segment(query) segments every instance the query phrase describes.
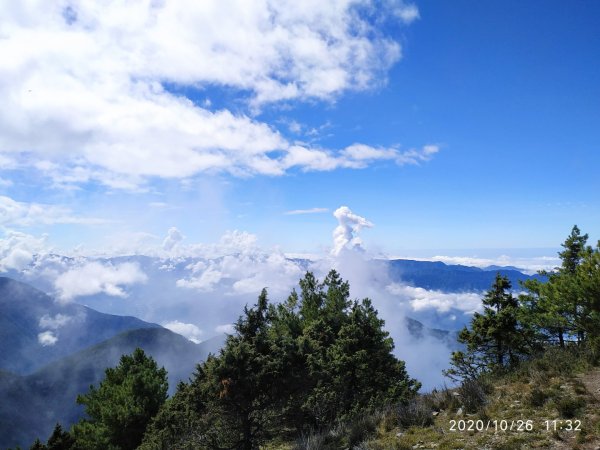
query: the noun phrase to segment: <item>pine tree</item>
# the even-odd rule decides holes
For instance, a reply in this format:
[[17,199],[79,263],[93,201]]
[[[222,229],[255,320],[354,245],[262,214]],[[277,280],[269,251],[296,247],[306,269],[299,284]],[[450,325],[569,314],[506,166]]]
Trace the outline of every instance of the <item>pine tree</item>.
[[556,342],[563,348],[566,340],[576,336],[578,341],[582,342],[585,338],[585,324],[588,314],[587,300],[581,293],[580,284],[580,268],[582,261],[591,254],[592,249],[586,246],[588,235],[582,235],[579,229],[575,224],[570,234],[561,245],[564,249],[559,255],[561,259],[561,265],[553,272],[539,272],[548,279],[546,283],[536,280],[528,280],[523,285],[530,293],[522,298],[528,307],[532,323],[546,336],[546,340],[551,343]]
[[348,417],[368,409],[376,404],[406,400],[416,393],[421,385],[406,373],[403,362],[396,359],[392,354],[393,342],[383,327],[385,323],[379,318],[369,299],[351,302],[349,284],[341,279],[337,271],[330,271],[323,283],[321,296],[324,300],[316,319],[306,322],[301,340],[311,387],[307,392],[303,408],[313,426],[321,427],[343,417]]
[[78,396],[77,402],[85,406],[87,418],[74,425],[73,434],[78,446],[90,450],[133,450],[140,444],[148,423],[166,400],[168,387],[166,370],[158,367],[153,358],[146,356],[143,350],[137,348],[132,355],[123,355],[118,366],[106,370],[105,378],[97,388],[91,385],[89,393]]
[[582,235],[577,225],[574,225],[570,234],[561,245],[564,249],[559,255],[562,261],[562,265],[560,271],[561,273],[574,274],[583,257],[588,238],[588,234]]
[[39,438],[37,438],[32,445],[29,450],[48,450],[48,447],[41,442]]
[[57,423],[50,437],[47,442],[48,450],[71,450],[75,444],[74,440],[68,431],[63,430],[61,424]]
[[279,361],[272,354],[268,331],[270,324],[267,291],[263,289],[254,308],[244,309],[244,314],[235,325],[236,334],[229,337],[220,357],[214,359],[205,367],[213,384],[223,415],[231,419],[228,426],[233,438],[233,443],[236,448],[247,450],[253,449],[270,435],[270,426],[273,422],[277,404],[281,402],[278,393],[280,386],[279,379],[283,374],[279,372]]
[[455,378],[475,377],[484,370],[495,370],[514,365],[522,354],[528,353],[528,343],[526,337],[529,333],[520,322],[520,314],[519,301],[510,293],[511,285],[509,280],[498,273],[491,288],[482,299],[483,313],[475,313],[471,321],[470,328],[465,327],[459,334],[458,340],[467,346],[466,352],[454,352],[451,359],[452,368],[445,372],[448,377]]
[[573,276],[572,289],[572,296],[577,299],[577,313],[576,323],[578,334],[582,341],[585,336],[593,337],[595,340],[600,334],[600,240],[594,249],[589,247],[585,250]]
[[583,341],[585,337],[585,331],[582,323],[586,314],[584,301],[579,295],[578,289],[575,278],[577,270],[584,256],[589,250],[586,246],[588,235],[582,235],[576,224],[572,229],[571,233],[561,245],[565,249],[559,255],[562,261],[558,278],[555,280],[558,284],[560,290],[561,302],[564,306],[563,314],[566,316],[571,325],[571,332],[576,335],[579,342]]

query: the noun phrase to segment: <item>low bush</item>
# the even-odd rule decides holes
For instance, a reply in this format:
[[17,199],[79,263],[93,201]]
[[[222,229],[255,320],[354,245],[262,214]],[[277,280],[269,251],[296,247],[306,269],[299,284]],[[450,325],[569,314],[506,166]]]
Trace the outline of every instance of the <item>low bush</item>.
[[406,403],[399,406],[398,411],[399,422],[401,426],[406,428],[412,426],[426,427],[434,424],[433,411],[425,398],[421,397],[415,397]]
[[460,400],[466,411],[466,412],[473,413],[477,412],[487,403],[487,394],[490,390],[488,383],[482,379],[465,379],[458,390],[460,396]]
[[580,397],[563,397],[558,399],[554,402],[555,406],[559,413],[562,418],[568,419],[577,417],[579,412],[585,405],[585,401]]
[[546,403],[550,396],[548,392],[538,387],[534,387],[527,398],[527,403],[534,407],[541,407]]

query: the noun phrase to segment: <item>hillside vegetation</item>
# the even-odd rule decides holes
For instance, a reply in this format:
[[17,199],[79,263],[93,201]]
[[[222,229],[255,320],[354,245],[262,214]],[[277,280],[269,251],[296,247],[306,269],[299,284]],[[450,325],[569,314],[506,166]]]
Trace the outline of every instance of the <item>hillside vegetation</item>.
[[600,445],[600,369],[592,363],[594,356],[573,346],[563,349],[557,348],[521,364],[509,373],[489,375],[474,381],[466,381],[459,388],[439,390],[416,397],[406,405],[386,408],[351,422],[341,423],[329,429],[303,437],[296,442],[276,443],[264,448],[286,450],[349,449],[365,450],[456,449],[502,449],[506,450],[544,448],[557,449],[597,449]]

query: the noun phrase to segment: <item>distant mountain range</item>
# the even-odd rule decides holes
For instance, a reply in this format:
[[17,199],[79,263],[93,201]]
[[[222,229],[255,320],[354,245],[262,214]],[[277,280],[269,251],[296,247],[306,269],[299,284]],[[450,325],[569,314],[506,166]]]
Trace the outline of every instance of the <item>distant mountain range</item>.
[[123,331],[142,328],[157,328],[159,325],[146,322],[134,317],[119,316],[101,313],[90,308],[74,303],[62,305],[46,294],[26,284],[0,276],[0,368],[19,374],[29,374],[42,367],[49,362],[110,338]]
[[400,281],[413,286],[431,290],[437,290],[445,292],[463,292],[484,291],[489,289],[498,273],[509,278],[514,289],[518,289],[521,282],[530,279],[542,279],[541,275],[528,275],[513,267],[490,266],[485,268],[480,268],[461,265],[448,265],[442,262],[419,261],[399,259],[387,261],[390,278],[395,281]]

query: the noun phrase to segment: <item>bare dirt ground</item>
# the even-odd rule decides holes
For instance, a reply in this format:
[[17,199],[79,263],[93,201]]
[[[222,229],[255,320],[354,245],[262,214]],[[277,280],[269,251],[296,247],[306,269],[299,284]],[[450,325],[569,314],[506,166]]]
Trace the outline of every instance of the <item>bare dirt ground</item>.
[[585,430],[586,440],[579,439],[578,433],[562,431],[554,435],[555,438],[552,443],[548,448],[559,450],[575,449],[580,450],[600,450],[600,429],[598,428],[600,421],[600,369],[595,369],[584,374],[580,374],[576,378],[585,388],[588,394],[588,404],[582,417],[576,417],[572,420],[578,419],[582,421],[582,430]]
[[578,378],[583,384],[589,395],[591,400],[586,409],[586,416],[584,420],[584,425],[593,426],[597,429],[591,430],[586,430],[589,435],[596,436],[593,440],[584,444],[581,444],[574,448],[600,450],[600,437],[597,436],[600,432],[598,422],[600,414],[600,369],[596,369],[579,376]]
[[600,369],[596,369],[580,376],[582,382],[586,388],[589,394],[595,398],[596,402],[600,402]]

